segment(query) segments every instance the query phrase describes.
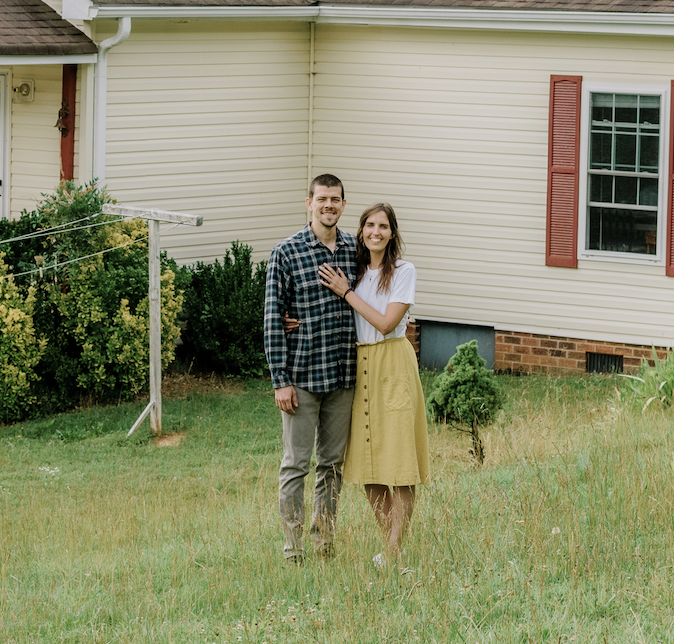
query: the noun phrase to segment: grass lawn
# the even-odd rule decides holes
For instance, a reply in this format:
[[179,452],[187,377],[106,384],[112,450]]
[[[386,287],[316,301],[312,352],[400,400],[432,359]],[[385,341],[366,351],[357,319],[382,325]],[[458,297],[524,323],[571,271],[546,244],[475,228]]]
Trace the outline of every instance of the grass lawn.
[[0,429],[0,643],[122,643],[321,642],[362,644],[416,642],[674,642],[674,580],[672,412],[618,403],[614,378],[500,377],[509,399],[497,422],[483,431],[486,459],[479,471],[468,458],[469,438],[443,426],[430,425],[433,484],[421,489],[403,560],[377,571],[370,561],[383,545],[362,490],[347,483],[342,494],[335,560],[310,560],[300,569],[285,567],[281,558],[282,538],[277,508],[277,474],[280,457],[280,419],[267,381],[191,386],[173,380],[164,402],[164,433],[183,433],[179,445],[160,446],[150,441],[146,426],[128,440],[125,435],[146,402],[91,409]]

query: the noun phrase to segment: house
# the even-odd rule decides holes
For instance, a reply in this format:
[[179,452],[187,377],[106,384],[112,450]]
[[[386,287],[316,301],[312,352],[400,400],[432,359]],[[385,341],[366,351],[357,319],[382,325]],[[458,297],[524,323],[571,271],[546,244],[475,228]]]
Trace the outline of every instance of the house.
[[98,48],[82,31],[63,19],[52,9],[39,0],[0,0],[0,217],[17,216],[23,208],[33,209],[41,193],[52,191],[61,179],[73,179],[77,162],[75,118],[76,88],[75,76],[78,64],[94,65]]
[[441,367],[459,342],[477,336],[485,356],[498,370],[582,371],[607,368],[634,369],[651,348],[674,344],[674,241],[672,237],[672,82],[674,78],[674,0],[352,0],[318,3],[303,0],[49,0],[62,15],[103,46],[98,63],[84,62],[78,67],[75,179],[99,178],[120,202],[194,213],[205,217],[202,229],[168,231],[161,243],[180,263],[220,258],[233,239],[253,245],[256,259],[265,259],[274,244],[306,223],[302,205],[309,178],[324,171],[334,172],[346,182],[348,206],[342,224],[354,230],[360,211],[371,202],[385,198],[397,208],[409,258],[419,270],[416,316],[421,325],[421,363]]

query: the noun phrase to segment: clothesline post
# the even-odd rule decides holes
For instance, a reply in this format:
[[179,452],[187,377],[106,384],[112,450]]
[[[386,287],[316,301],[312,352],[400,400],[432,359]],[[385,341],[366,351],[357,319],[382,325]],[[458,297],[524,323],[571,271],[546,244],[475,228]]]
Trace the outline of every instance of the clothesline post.
[[149,230],[149,338],[150,346],[149,357],[150,361],[149,368],[150,400],[152,404],[150,416],[151,432],[158,436],[162,434],[161,411],[162,400],[161,395],[161,297],[160,282],[161,278],[160,261],[160,224],[158,220],[153,219],[148,222]]
[[204,219],[199,216],[167,211],[105,204],[102,209],[103,214],[147,219],[149,230],[149,307],[150,355],[149,359],[150,381],[150,401],[126,436],[131,435],[150,413],[151,432],[158,437],[162,432],[161,360],[161,284],[160,255],[160,223],[172,223],[201,226]]

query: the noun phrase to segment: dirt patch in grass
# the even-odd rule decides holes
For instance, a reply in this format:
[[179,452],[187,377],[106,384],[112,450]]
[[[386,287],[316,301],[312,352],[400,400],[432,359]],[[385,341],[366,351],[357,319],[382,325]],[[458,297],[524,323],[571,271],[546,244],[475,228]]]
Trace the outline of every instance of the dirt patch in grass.
[[157,437],[153,439],[153,444],[159,447],[173,447],[178,446],[186,434],[186,432],[179,432],[168,435],[164,435]]
[[239,381],[225,378],[216,374],[208,376],[184,374],[174,374],[165,376],[162,380],[162,391],[163,395],[174,399],[183,399],[188,395],[194,393],[222,392],[233,393],[239,393],[245,390],[243,386]]

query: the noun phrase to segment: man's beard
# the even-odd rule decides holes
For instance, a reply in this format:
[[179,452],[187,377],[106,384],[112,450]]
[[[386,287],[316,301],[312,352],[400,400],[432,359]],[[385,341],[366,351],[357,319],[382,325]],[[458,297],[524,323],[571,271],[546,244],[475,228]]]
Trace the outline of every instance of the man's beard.
[[[323,226],[328,228],[335,227],[337,224],[337,220],[335,220],[334,223],[326,223],[322,221],[321,222]],[[338,213],[334,212],[323,212],[320,214],[325,215],[332,215],[336,217]]]

